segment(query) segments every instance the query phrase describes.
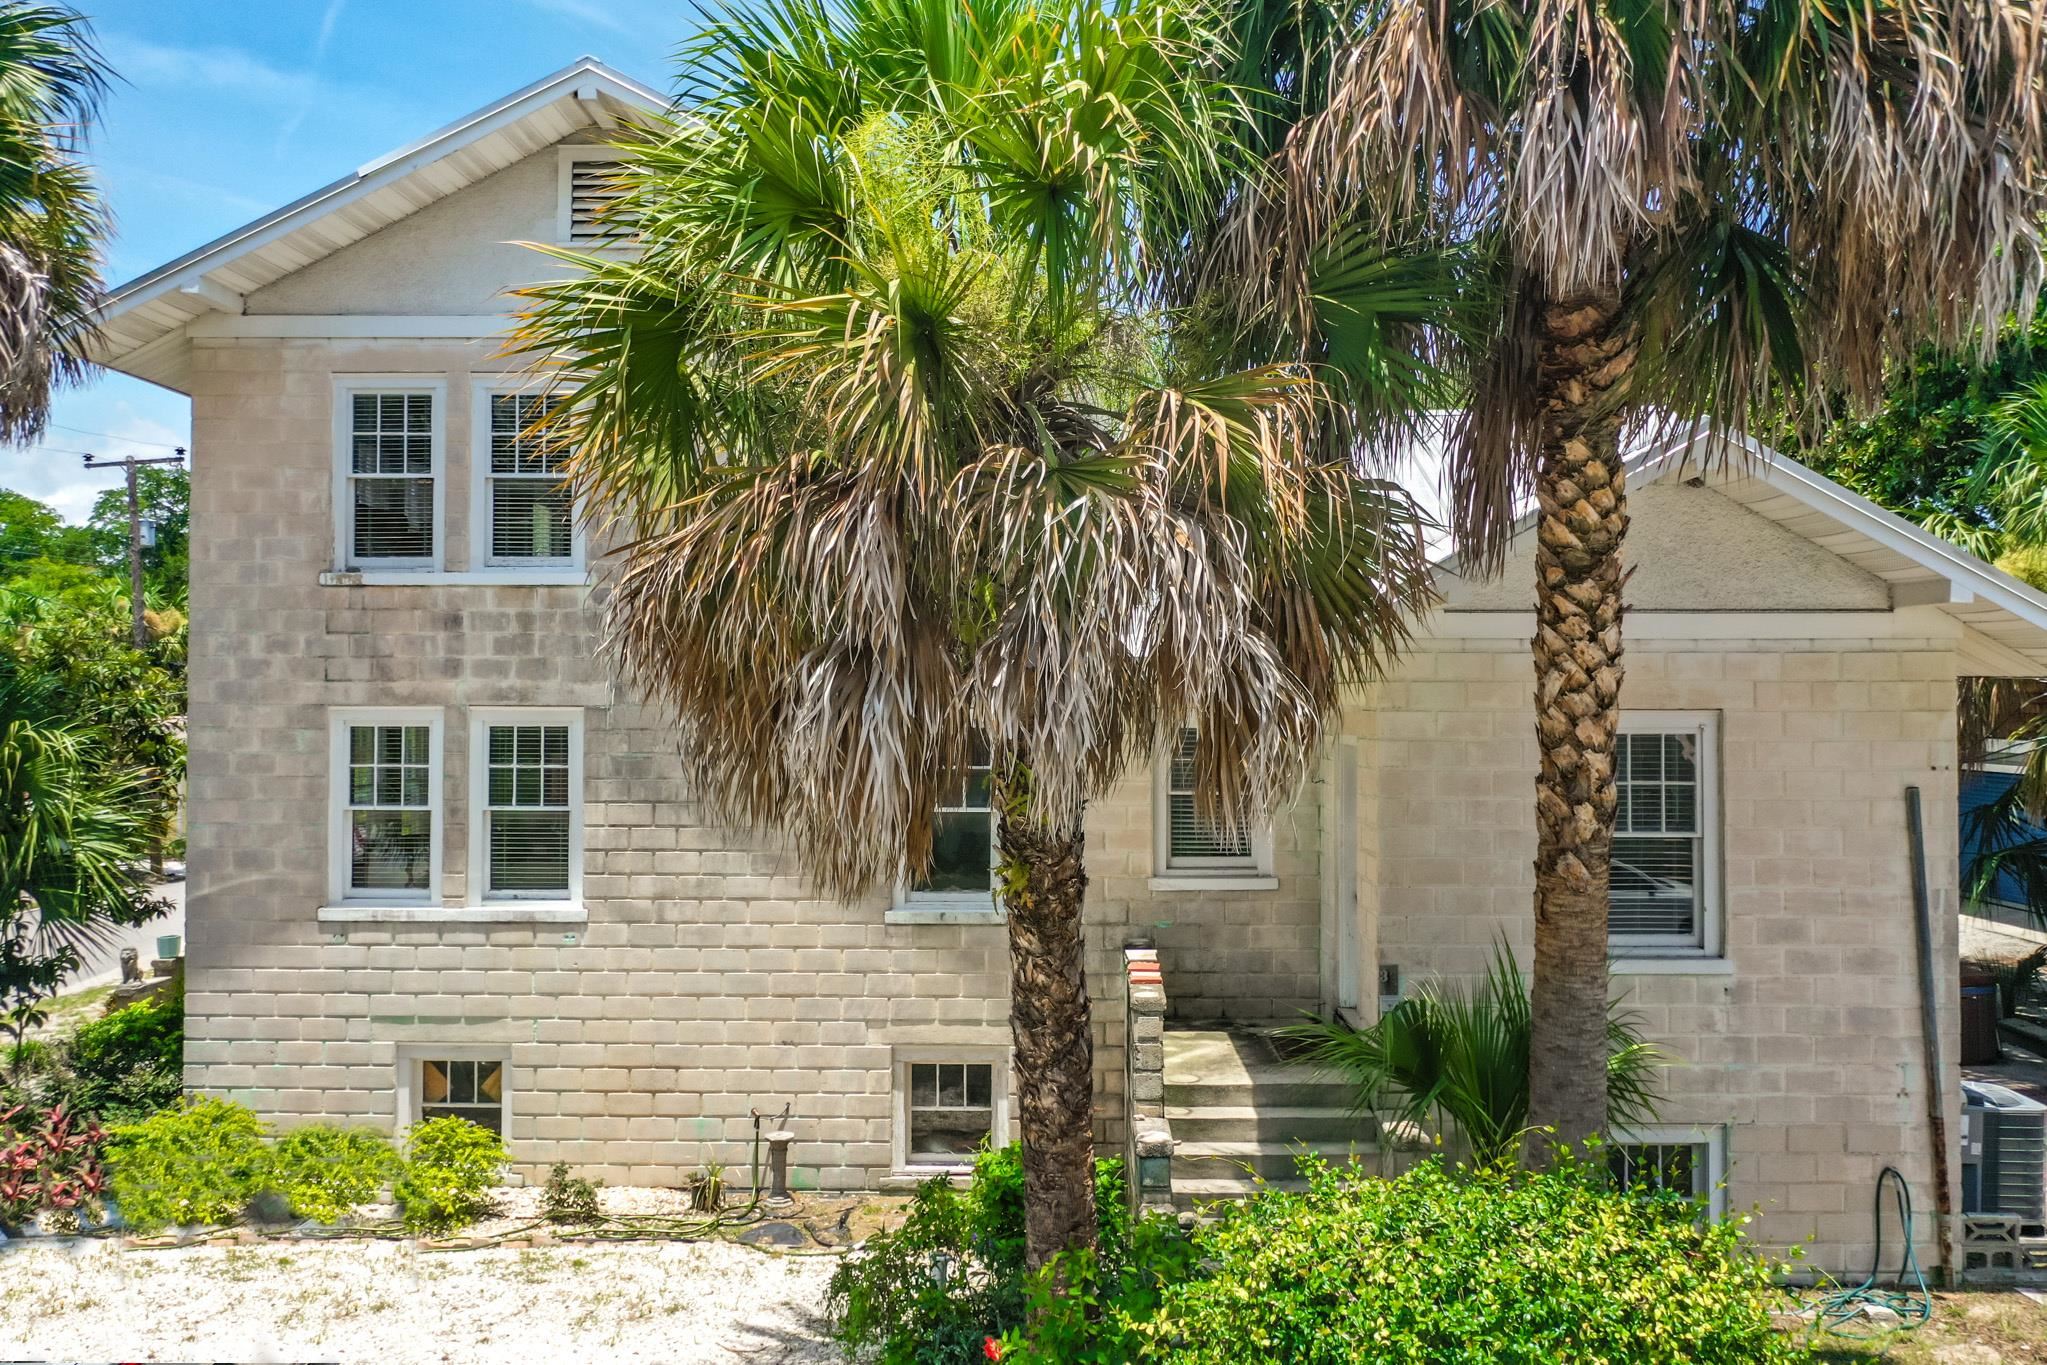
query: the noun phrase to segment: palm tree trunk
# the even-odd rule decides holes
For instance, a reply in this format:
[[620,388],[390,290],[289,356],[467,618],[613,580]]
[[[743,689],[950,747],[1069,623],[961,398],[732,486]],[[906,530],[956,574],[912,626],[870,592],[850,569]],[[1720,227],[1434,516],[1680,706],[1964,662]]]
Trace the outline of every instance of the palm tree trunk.
[[[1604,1129],[1607,1112],[1608,891],[1616,796],[1614,764],[1622,676],[1622,553],[1627,521],[1616,392],[1633,370],[1637,349],[1615,293],[1606,291],[1550,300],[1544,308],[1539,352],[1540,452],[1537,476],[1535,699],[1539,750],[1534,962],[1531,995],[1530,1119],[1533,1129],[1554,1129],[1554,1140],[1573,1144]],[[1531,1135],[1528,1156],[1545,1161],[1548,1142]]]
[[1083,836],[1077,814],[1059,830],[1048,830],[1030,817],[1028,776],[1013,773],[997,797],[1001,884],[1011,952],[1011,1017],[1025,1184],[1026,1261],[1034,1270],[1060,1250],[1095,1244],[1091,1015],[1083,964],[1082,907],[1086,883]]

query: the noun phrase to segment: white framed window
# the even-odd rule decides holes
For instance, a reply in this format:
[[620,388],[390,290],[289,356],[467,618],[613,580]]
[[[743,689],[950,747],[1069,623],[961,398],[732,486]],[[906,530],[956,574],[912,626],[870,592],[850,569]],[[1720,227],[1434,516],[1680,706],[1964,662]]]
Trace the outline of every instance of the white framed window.
[[995,824],[992,803],[991,761],[985,749],[976,753],[975,760],[942,798],[934,814],[931,867],[922,877],[906,877],[898,898],[903,906],[947,907],[994,914],[999,909],[995,891]]
[[1608,1168],[1617,1186],[1624,1189],[1666,1190],[1703,1200],[1714,1217],[1724,1213],[1727,1157],[1725,1128],[1717,1127],[1657,1126],[1614,1133],[1608,1146]]
[[1617,805],[1610,878],[1609,938],[1615,952],[1651,955],[1717,955],[1721,950],[1721,877],[1719,847],[1718,715],[1711,713],[1623,712],[1615,757]]
[[559,171],[557,239],[560,244],[590,250],[630,246],[635,235],[634,226],[612,210],[624,191],[618,172],[624,157],[618,148],[588,144],[559,148]]
[[336,564],[340,569],[438,570],[443,541],[445,444],[444,435],[445,381],[414,375],[358,375],[335,379],[333,410],[335,456]]
[[572,492],[563,475],[567,449],[532,432],[533,425],[561,401],[539,390],[507,388],[498,381],[482,380],[475,386],[471,425],[471,563],[488,569],[513,570],[520,568],[579,569],[584,565],[583,537],[576,518]]
[[469,899],[472,903],[539,902],[580,905],[582,897],[583,829],[583,713],[577,709],[479,708],[470,711]]
[[462,1117],[504,1137],[510,1135],[513,1092],[512,1071],[503,1045],[408,1043],[399,1046],[396,1083],[397,1123],[400,1131],[425,1120],[447,1116]]
[[442,869],[442,719],[439,710],[414,708],[341,708],[330,712],[330,758],[333,786],[330,835],[330,894],[333,901],[378,904],[433,904],[439,901]]
[[1154,816],[1155,851],[1153,889],[1166,889],[1195,885],[1206,880],[1236,884],[1254,881],[1269,882],[1273,863],[1271,826],[1230,832],[1202,814],[1197,793],[1198,730],[1183,726],[1154,767]]
[[894,1060],[895,1127],[894,1164],[897,1170],[922,1172],[965,1171],[984,1147],[1004,1145],[1009,1133],[1008,1050],[1000,1045],[897,1049]]

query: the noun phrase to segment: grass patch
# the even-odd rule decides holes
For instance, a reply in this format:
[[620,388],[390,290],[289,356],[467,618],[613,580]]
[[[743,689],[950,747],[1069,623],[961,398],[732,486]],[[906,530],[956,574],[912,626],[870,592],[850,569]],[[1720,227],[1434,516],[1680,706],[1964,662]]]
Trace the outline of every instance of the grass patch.
[[2008,1362],[2047,1362],[2047,1305],[2038,1304],[2014,1290],[1936,1293],[1934,1319],[1917,1329],[1880,1332],[1859,1339],[1821,1333],[1810,1340],[1815,1359],[1826,1362],[1885,1362],[1889,1365],[1990,1365],[1993,1360]]

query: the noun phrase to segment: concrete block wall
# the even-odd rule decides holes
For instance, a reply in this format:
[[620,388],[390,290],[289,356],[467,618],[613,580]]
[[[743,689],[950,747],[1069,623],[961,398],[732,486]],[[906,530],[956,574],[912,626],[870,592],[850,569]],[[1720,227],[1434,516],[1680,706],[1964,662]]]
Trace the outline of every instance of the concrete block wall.
[[[322,586],[333,552],[331,403],[337,373],[399,373],[445,378],[445,566],[468,566],[469,383],[500,368],[489,343],[243,341],[197,344],[192,361],[195,437],[208,452],[194,473],[190,944],[188,1083],[246,1101],[282,1125],[320,1119],[395,1124],[400,1065],[436,1047],[493,1049],[509,1062],[511,1148],[530,1175],[561,1159],[613,1181],[673,1183],[707,1160],[743,1169],[753,1110],[792,1104],[799,1178],[829,1188],[869,1188],[891,1165],[894,1048],[1007,1046],[1007,941],[1000,924],[888,924],[885,893],[849,904],[818,897],[773,837],[716,827],[679,783],[672,735],[658,714],[615,687],[601,652],[601,610],[584,587],[462,584]],[[585,925],[491,923],[459,911],[430,924],[320,924],[316,911],[327,897],[328,709],[339,706],[425,706],[443,715],[445,902],[462,904],[467,863],[468,708],[509,704],[585,707]],[[1276,850],[1282,888],[1253,899],[1152,892],[1151,777],[1140,772],[1089,814],[1088,968],[1096,1006],[1097,1138],[1112,1151],[1123,1143],[1124,941],[1138,925],[1163,939],[1203,1017],[1282,1018],[1314,1002],[1316,844],[1312,814],[1284,816]]]
[[[1717,712],[1720,716],[1726,972],[1638,974],[1617,963],[1614,986],[1672,1061],[1663,1124],[1725,1126],[1730,1208],[1758,1208],[1761,1237],[1779,1247],[1804,1244],[1810,1262],[1841,1274],[1866,1272],[1872,1247],[1871,1195],[1881,1167],[1896,1164],[1912,1183],[1926,1263],[1931,1264],[1934,1208],[1903,789],[1919,785],[1925,804],[1945,1036],[1952,1040],[1956,1005],[1955,646],[1953,625],[1931,609],[1831,617],[1826,638],[1685,639],[1682,619],[1630,615],[1625,708]],[[1454,639],[1445,628],[1374,694],[1375,737],[1364,739],[1382,797],[1363,836],[1382,862],[1379,958],[1400,964],[1408,982],[1475,977],[1503,937],[1526,969],[1531,962],[1533,828],[1529,810],[1538,758],[1529,711],[1532,673],[1525,638]]]

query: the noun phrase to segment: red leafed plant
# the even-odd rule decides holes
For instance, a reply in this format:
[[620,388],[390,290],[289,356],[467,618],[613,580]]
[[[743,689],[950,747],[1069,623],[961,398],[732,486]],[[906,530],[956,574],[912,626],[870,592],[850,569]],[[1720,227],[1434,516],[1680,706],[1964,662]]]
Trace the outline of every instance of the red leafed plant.
[[38,1119],[22,1105],[0,1112],[0,1227],[18,1229],[45,1212],[75,1224],[81,1210],[97,1210],[108,1186],[102,1156],[106,1135],[96,1121],[79,1121],[60,1104]]

